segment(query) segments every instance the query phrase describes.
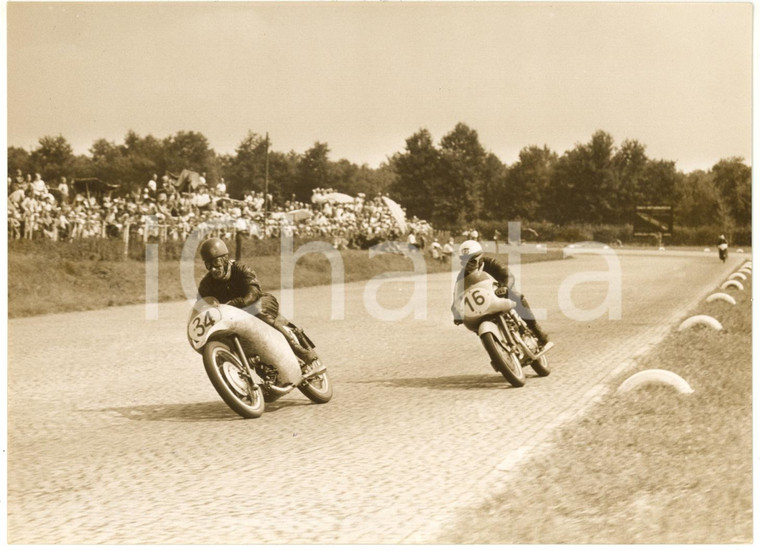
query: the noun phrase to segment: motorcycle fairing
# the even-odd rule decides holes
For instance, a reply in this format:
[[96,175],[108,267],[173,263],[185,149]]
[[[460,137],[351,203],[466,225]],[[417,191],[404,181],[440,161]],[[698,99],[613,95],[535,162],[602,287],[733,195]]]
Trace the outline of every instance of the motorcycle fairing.
[[491,275],[483,271],[475,271],[465,277],[464,281],[458,283],[455,300],[459,310],[463,314],[462,318],[465,325],[470,331],[479,331],[480,320],[485,317],[507,312],[516,306],[515,302],[507,298],[495,296],[494,290],[497,282]]
[[211,336],[222,336],[226,334],[236,334],[247,356],[258,355],[263,363],[276,367],[280,374],[280,382],[298,384],[302,380],[299,362],[286,339],[278,330],[245,311],[230,305],[220,304],[214,299],[205,298],[197,301],[188,324],[188,339],[195,350],[200,353]]
[[477,326],[477,333],[479,337],[487,333],[492,333],[499,341],[502,337],[498,326],[494,321],[489,320],[485,320],[480,322]]

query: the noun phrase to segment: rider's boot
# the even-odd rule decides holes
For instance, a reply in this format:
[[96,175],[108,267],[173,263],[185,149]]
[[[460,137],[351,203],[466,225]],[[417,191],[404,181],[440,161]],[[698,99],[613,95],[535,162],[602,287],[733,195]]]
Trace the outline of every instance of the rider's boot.
[[318,358],[307,364],[302,365],[302,375],[304,379],[308,379],[312,377],[325,372],[326,368]]
[[273,326],[277,329],[284,335],[292,350],[301,362],[302,377],[305,379],[312,377],[325,371],[326,369],[319,359],[317,354],[311,346],[304,346],[299,338],[298,333],[301,331],[279,315],[274,321]]
[[536,335],[540,349],[545,352],[555,345],[549,339],[548,335],[544,332],[535,319],[529,319],[525,320],[526,324],[532,332]]

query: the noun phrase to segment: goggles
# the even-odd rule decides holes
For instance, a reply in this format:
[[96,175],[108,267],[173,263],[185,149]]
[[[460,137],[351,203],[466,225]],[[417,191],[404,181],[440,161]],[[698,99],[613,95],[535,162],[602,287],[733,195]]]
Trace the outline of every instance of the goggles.
[[210,261],[206,261],[205,264],[206,269],[209,270],[215,269],[224,268],[227,262],[228,255],[223,255],[213,259]]
[[476,253],[478,254],[470,255],[460,255],[459,258],[462,265],[466,264],[470,262],[479,262],[482,256],[482,253]]

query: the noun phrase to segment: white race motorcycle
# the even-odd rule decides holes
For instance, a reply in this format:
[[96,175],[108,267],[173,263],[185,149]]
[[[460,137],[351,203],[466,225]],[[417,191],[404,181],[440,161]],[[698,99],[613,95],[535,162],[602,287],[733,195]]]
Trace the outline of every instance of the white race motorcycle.
[[[332,398],[333,388],[326,371],[305,379],[302,377],[301,362],[296,356],[282,333],[273,327],[242,309],[219,302],[210,296],[196,301],[187,323],[188,340],[195,351],[202,354],[205,370],[215,389],[229,407],[244,418],[258,418],[264,413],[266,403],[274,401],[296,387],[313,402],[326,403]],[[313,344],[299,328],[291,324],[287,327],[305,348],[314,348]]]
[[515,310],[516,303],[510,299],[497,296],[495,291],[499,284],[491,275],[483,271],[475,271],[465,277],[462,289],[457,298],[464,325],[469,330],[477,333],[490,358],[493,369],[501,374],[512,386],[519,387],[524,385],[526,379],[523,368],[529,366],[541,377],[549,375],[550,369],[544,351],[540,351],[538,339]]

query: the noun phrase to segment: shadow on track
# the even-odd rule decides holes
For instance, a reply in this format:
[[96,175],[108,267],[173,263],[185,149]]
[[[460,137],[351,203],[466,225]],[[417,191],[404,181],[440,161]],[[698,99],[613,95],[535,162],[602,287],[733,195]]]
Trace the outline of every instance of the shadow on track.
[[[381,379],[372,380],[350,381],[350,382],[362,384],[378,384],[384,386],[414,388],[427,388],[437,390],[470,390],[489,389],[500,390],[514,388],[500,375],[494,374],[492,375],[486,374],[484,375],[463,375],[436,377],[416,378]],[[531,373],[526,373],[527,378],[533,378],[537,376]]]
[[[113,412],[133,421],[168,421],[181,422],[218,421],[245,420],[234,412],[222,401],[213,401],[213,402],[179,404],[160,404],[90,410],[83,411]],[[314,404],[302,400],[282,399],[276,402],[267,404],[265,414],[276,411],[285,407],[307,406]]]

